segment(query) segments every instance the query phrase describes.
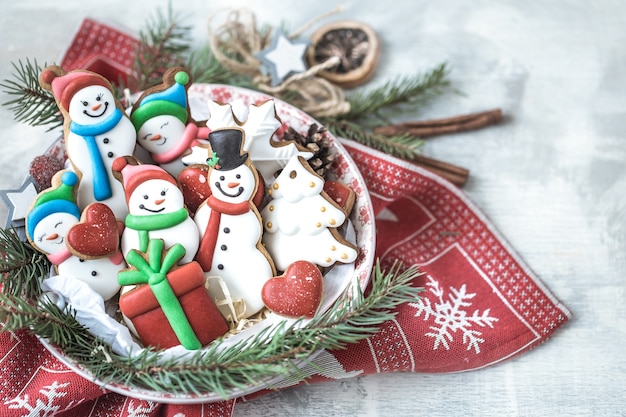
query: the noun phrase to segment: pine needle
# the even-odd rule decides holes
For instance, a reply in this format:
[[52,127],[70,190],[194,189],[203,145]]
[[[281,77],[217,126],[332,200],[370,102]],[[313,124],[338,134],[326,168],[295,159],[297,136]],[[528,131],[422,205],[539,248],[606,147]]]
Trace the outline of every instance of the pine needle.
[[28,329],[61,348],[66,356],[86,369],[99,381],[121,383],[127,386],[177,394],[195,394],[211,392],[225,398],[232,396],[234,392],[256,385],[268,383],[273,379],[287,377],[291,380],[303,380],[308,376],[301,369],[312,353],[321,349],[340,349],[374,334],[380,325],[394,317],[396,307],[405,302],[415,302],[421,289],[411,285],[420,272],[415,268],[403,269],[396,264],[387,272],[382,271],[378,263],[372,273],[372,287],[366,296],[356,284],[327,311],[304,325],[302,321],[284,322],[275,327],[262,330],[256,335],[225,348],[217,341],[183,361],[162,359],[159,351],[145,350],[136,358],[117,355],[105,344],[77,322],[70,307],[63,310],[48,302],[30,300],[8,294],[0,294],[0,319],[4,331]]
[[14,71],[12,75],[13,79],[5,79],[0,84],[4,92],[13,98],[3,103],[14,115],[16,121],[25,123],[31,126],[49,126],[50,131],[62,125],[63,121],[54,98],[51,93],[43,89],[39,84],[39,75],[46,65],[40,66],[35,58],[33,61],[27,58],[24,63],[21,59],[16,63],[12,63]]
[[38,296],[41,292],[40,285],[40,280],[50,272],[51,264],[45,255],[37,251],[28,243],[21,241],[15,229],[0,229],[0,283],[3,293],[30,298]]

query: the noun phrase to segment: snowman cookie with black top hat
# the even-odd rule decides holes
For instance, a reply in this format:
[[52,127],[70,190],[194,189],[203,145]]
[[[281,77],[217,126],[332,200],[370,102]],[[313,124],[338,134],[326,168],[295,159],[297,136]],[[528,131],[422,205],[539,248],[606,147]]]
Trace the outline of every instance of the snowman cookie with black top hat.
[[[264,306],[261,294],[265,282],[274,276],[276,272],[271,258],[261,242],[262,234],[262,227],[260,215],[252,201],[258,185],[258,173],[249,160],[247,153],[242,153],[244,134],[243,129],[229,128],[210,132],[209,139],[213,155],[208,161],[210,169],[208,179],[212,194],[198,209],[194,217],[201,236],[201,242],[196,259],[208,276],[220,276],[225,283],[232,299],[237,302],[243,302],[244,308],[239,317],[230,317],[234,320],[248,317],[260,311]],[[214,286],[210,286],[209,290],[214,298],[221,298]],[[227,311],[222,312],[227,316],[231,313]]]
[[51,91],[64,118],[64,133],[67,155],[80,180],[77,195],[78,206],[83,209],[92,202],[100,202],[109,206],[118,219],[123,219],[127,212],[122,186],[114,178],[111,171],[113,161],[120,156],[133,154],[136,143],[136,133],[133,125],[125,113],[120,103],[115,99],[112,86],[106,79],[98,74],[84,70],[77,70],[65,73],[59,66],[49,66],[40,74],[40,83],[44,89]]

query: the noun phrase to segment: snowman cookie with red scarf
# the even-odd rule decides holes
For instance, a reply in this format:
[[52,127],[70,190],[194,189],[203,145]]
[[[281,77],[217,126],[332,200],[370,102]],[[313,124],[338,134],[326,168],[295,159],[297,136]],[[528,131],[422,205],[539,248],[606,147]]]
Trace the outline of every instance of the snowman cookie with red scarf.
[[[225,283],[232,299],[237,302],[243,302],[244,308],[241,317],[230,317],[235,320],[251,316],[261,310],[264,306],[261,293],[265,282],[274,276],[276,272],[271,258],[261,242],[262,234],[262,227],[260,215],[252,201],[259,182],[257,172],[249,160],[247,153],[242,153],[244,134],[243,129],[233,128],[211,131],[209,138],[213,156],[208,161],[210,168],[208,180],[212,195],[198,208],[193,219],[200,230],[201,242],[196,259],[208,276],[220,276]],[[214,298],[220,297],[212,285],[209,290]],[[228,311],[223,312],[228,315]]]

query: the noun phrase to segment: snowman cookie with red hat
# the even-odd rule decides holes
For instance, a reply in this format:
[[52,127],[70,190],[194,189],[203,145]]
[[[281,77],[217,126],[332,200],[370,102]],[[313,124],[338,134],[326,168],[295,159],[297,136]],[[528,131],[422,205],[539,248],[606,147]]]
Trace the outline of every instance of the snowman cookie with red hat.
[[125,219],[125,228],[122,235],[121,246],[125,256],[133,249],[143,253],[147,251],[150,239],[163,239],[167,249],[178,243],[182,244],[186,252],[178,263],[183,264],[191,262],[195,257],[199,243],[198,231],[184,203],[183,193],[178,187],[175,179],[162,168],[158,166],[149,164],[140,164],[133,156],[124,156],[116,159],[113,164],[113,173],[123,186],[125,196],[129,213]]
[[92,202],[100,202],[109,206],[117,218],[123,219],[127,212],[122,186],[114,178],[111,171],[113,161],[118,157],[133,154],[136,143],[136,133],[132,123],[125,113],[120,103],[115,99],[112,86],[104,77],[86,70],[77,70],[65,73],[59,66],[49,66],[42,71],[39,80],[42,87],[52,93],[64,118],[64,133],[67,155],[80,180],[77,195],[78,205],[82,209]]
[[131,110],[130,118],[137,131],[137,143],[143,148],[149,152],[154,162],[176,177],[186,165],[182,161],[183,157],[189,153],[194,146],[201,144],[206,145],[210,129],[198,125],[190,118],[189,111],[187,89],[191,83],[191,78],[184,68],[176,67],[168,69],[163,77],[163,83],[147,90],[141,95]]

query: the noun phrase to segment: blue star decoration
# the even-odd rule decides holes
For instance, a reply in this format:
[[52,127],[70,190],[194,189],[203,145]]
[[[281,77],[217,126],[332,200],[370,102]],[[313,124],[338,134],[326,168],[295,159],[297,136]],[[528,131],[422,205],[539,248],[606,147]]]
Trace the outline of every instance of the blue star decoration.
[[305,56],[309,43],[306,41],[290,40],[281,30],[276,30],[273,35],[271,45],[256,54],[255,57],[260,60],[266,73],[270,75],[272,86],[277,86],[291,75],[303,72],[307,70]]
[[6,228],[17,227],[23,227],[27,212],[37,195],[37,192],[32,177],[29,176],[19,189],[9,190],[0,190],[0,196],[5,203],[8,209],[8,215],[6,221]]

